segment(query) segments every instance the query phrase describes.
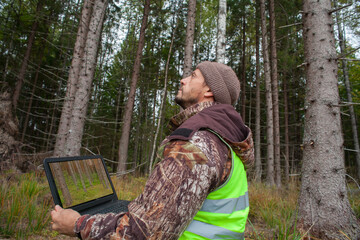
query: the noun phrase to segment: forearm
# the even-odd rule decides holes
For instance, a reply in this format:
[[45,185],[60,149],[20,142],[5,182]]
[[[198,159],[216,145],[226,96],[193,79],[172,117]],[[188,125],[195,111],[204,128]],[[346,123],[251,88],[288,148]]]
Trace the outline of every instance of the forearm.
[[74,233],[80,233],[82,239],[102,239],[106,238],[109,239],[111,235],[115,234],[117,226],[119,222],[126,213],[113,214],[115,213],[109,213],[107,214],[84,215],[79,218],[76,222],[74,229]]

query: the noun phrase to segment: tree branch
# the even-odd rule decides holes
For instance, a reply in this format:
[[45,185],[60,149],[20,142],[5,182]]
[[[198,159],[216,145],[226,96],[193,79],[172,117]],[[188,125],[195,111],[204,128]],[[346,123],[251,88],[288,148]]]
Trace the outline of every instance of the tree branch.
[[344,57],[353,53],[360,49],[360,47],[356,47],[358,48],[354,49],[351,51],[347,53],[341,54],[339,57],[338,55],[338,59],[343,59]]
[[293,26],[302,25],[302,22],[297,22],[299,23],[295,23],[291,24],[278,27],[280,30],[280,28],[284,28]]
[[334,9],[330,10],[328,13],[329,15],[335,12],[348,7],[353,5],[351,4],[353,3],[347,5]]
[[356,59],[342,58],[338,58],[338,60],[342,60],[353,61],[360,61],[360,59]]

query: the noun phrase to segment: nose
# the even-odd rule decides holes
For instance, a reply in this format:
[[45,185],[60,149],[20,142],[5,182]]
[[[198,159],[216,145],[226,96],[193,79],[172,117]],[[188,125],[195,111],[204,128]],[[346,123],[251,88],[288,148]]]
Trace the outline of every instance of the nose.
[[181,85],[183,85],[187,83],[190,77],[191,76],[184,78],[180,80]]

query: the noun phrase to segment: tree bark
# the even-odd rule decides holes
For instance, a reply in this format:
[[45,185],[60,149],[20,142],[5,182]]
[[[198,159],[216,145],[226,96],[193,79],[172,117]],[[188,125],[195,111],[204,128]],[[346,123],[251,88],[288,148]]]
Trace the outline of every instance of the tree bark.
[[82,139],[88,104],[91,92],[92,83],[96,67],[98,48],[106,9],[108,2],[107,0],[96,0],[93,11],[90,23],[89,30],[86,40],[84,52],[84,59],[81,68],[74,101],[71,116],[67,140],[65,146],[65,155],[70,156],[80,155],[80,151]]
[[69,73],[67,84],[67,89],[65,99],[63,106],[55,144],[53,156],[61,156],[65,155],[65,146],[69,131],[70,124],[71,114],[73,107],[80,70],[83,60],[84,50],[88,32],[89,28],[89,25],[93,8],[93,1],[88,0],[84,0],[83,7],[80,20],[78,29],[77,36],[74,48],[73,57]]
[[274,153],[275,175],[275,182],[278,188],[282,187],[281,186],[281,174],[280,151],[280,123],[279,117],[278,82],[277,59],[276,39],[275,22],[275,17],[274,0],[269,0],[270,32],[271,61],[270,59],[271,69],[272,92],[273,108],[274,132]]
[[260,11],[261,19],[262,41],[263,58],[264,66],[264,75],[266,87],[266,96],[267,118],[267,182],[270,186],[275,184],[274,175],[274,159],[273,128],[274,124],[273,123],[273,110],[272,91],[271,84],[270,67],[268,51],[267,32],[266,24],[265,5],[265,0],[260,0]]
[[146,0],[144,7],[144,11],[140,33],[139,42],[133,69],[131,82],[129,95],[128,96],[128,100],[125,109],[123,120],[123,124],[121,133],[121,137],[119,143],[119,163],[117,169],[118,174],[125,172],[128,152],[129,139],[130,135],[130,131],[133,108],[135,100],[135,93],[136,87],[140,72],[140,67],[142,56],[142,51],[145,44],[145,32],[147,25],[148,16],[150,11],[150,0]]
[[[349,107],[349,111],[351,120],[351,124],[353,136],[354,145],[354,149],[356,152],[357,178],[360,179],[360,151],[358,135],[357,124],[356,115],[354,110],[354,106],[350,104]],[[347,64],[347,60],[343,59],[342,58],[342,63],[343,75],[346,88],[347,96],[347,101],[352,104],[352,92],[349,78],[349,74]],[[338,30],[339,41],[340,51],[342,55],[345,55],[345,48],[346,50],[345,42],[344,38],[345,32],[343,33],[342,27],[340,22],[339,11],[336,11],[336,15]],[[334,3],[334,7],[337,8],[337,0],[335,0]]]
[[219,0],[219,10],[218,17],[217,34],[217,38],[216,57],[216,61],[220,63],[225,63],[226,40],[226,8],[227,4],[226,0]]
[[255,180],[257,181],[261,181],[262,170],[261,157],[261,127],[260,123],[261,113],[261,106],[260,83],[260,42],[259,19],[259,1],[257,0],[256,3],[256,15],[255,17],[256,21],[256,25],[255,30],[256,28],[256,74],[256,100],[255,133]]
[[320,239],[360,239],[360,228],[359,223],[351,208],[347,195],[345,176],[344,151],[344,140],[342,135],[340,110],[338,106],[340,100],[337,83],[337,55],[336,51],[332,17],[329,13],[331,6],[331,0],[305,0],[303,7],[303,33],[305,54],[306,70],[305,123],[304,129],[303,150],[302,183],[299,198],[299,207],[297,225],[298,230]]
[[196,0],[189,0],[188,9],[187,20],[186,37],[185,48],[184,65],[183,74],[183,78],[185,78],[191,74],[192,70],[193,47],[194,43],[195,23],[196,11]]
[[245,12],[245,8],[243,9],[242,26],[242,32],[243,30],[242,37],[242,48],[241,67],[241,83],[242,81],[241,87],[242,91],[241,92],[241,107],[242,107],[241,111],[241,115],[244,122],[245,124],[246,120],[246,23]]
[[13,116],[12,109],[12,103],[9,91],[4,92],[0,93],[0,172],[5,169],[11,168],[15,165],[12,161],[12,157],[13,153],[17,152],[17,149],[20,143],[15,140],[19,132],[18,127],[18,123],[17,119]]

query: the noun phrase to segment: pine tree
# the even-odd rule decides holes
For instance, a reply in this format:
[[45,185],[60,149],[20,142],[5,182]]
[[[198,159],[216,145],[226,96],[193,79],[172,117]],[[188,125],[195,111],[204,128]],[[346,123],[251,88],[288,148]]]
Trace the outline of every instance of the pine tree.
[[333,22],[331,14],[331,0],[320,1],[314,0],[305,0],[303,8],[303,30],[305,49],[306,72],[305,125],[303,143],[303,160],[301,189],[299,197],[299,207],[297,223],[297,228],[304,233],[308,232],[311,236],[322,239],[360,239],[360,226],[350,206],[347,195],[344,160],[344,140],[342,135],[340,110],[338,106],[340,101],[337,83],[337,58],[333,28]]

